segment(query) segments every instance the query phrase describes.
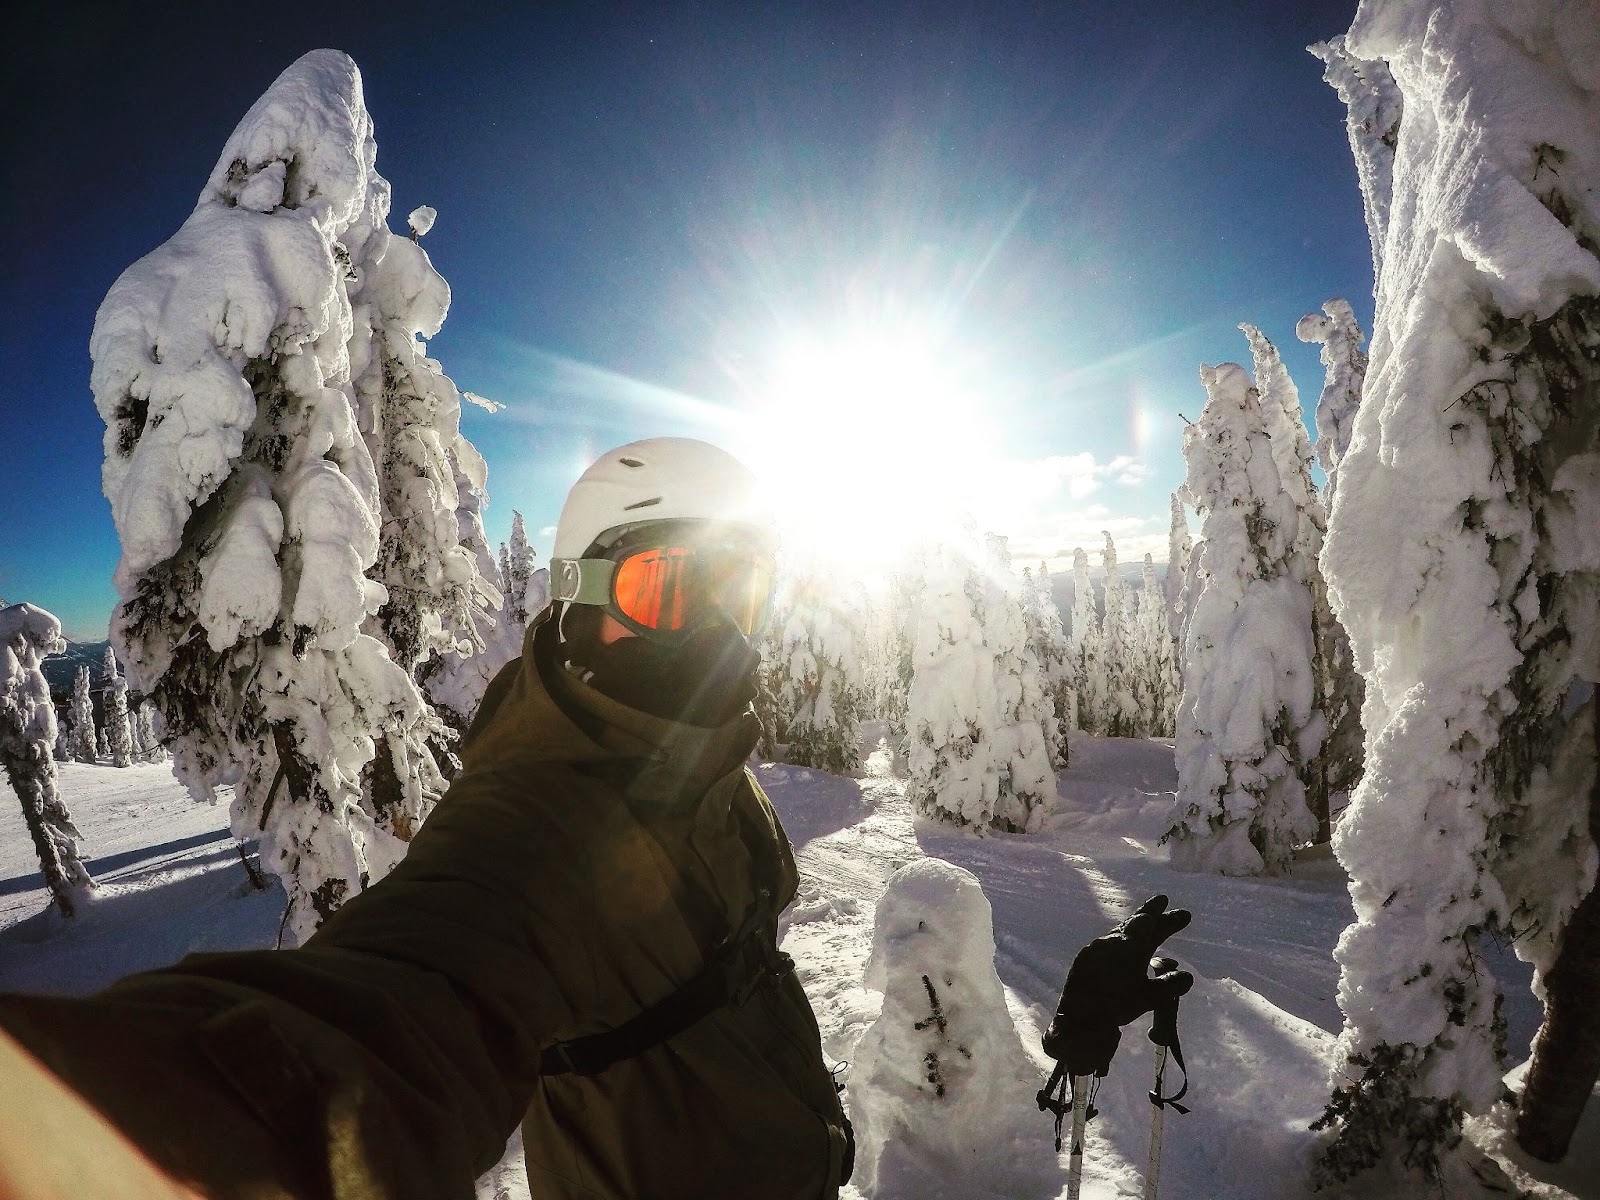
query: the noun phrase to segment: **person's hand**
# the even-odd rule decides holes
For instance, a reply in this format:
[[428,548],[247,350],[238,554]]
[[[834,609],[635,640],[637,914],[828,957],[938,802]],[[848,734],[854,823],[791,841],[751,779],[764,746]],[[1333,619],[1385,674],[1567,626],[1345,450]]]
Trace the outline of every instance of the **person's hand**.
[[1152,959],[1161,942],[1190,924],[1191,912],[1181,909],[1167,910],[1168,898],[1159,894],[1146,901],[1129,919],[1082,949],[1072,964],[1056,1013],[1042,1041],[1045,1051],[1064,1065],[1069,1075],[1106,1075],[1120,1040],[1120,1027],[1153,1010],[1175,1009],[1177,1000],[1191,988],[1194,977],[1169,958]]

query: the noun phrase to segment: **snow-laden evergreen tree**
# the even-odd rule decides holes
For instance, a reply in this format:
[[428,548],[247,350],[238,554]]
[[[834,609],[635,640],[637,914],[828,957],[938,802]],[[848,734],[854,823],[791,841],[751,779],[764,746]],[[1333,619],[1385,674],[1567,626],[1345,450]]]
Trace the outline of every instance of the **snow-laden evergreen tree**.
[[[1335,501],[1339,467],[1350,445],[1367,365],[1367,357],[1360,347],[1364,336],[1347,301],[1335,297],[1324,304],[1322,313],[1307,314],[1296,326],[1301,341],[1320,343],[1325,380],[1316,411],[1317,436],[1316,451],[1325,475],[1324,510],[1331,514]],[[1330,804],[1354,791],[1364,766],[1364,734],[1361,723],[1364,686],[1343,627],[1334,618],[1331,630],[1324,632],[1320,642],[1325,714],[1330,728],[1323,753]]]
[[98,730],[96,748],[96,761],[102,761],[109,760],[111,756],[108,739],[104,728]]
[[261,838],[261,862],[283,880],[289,897],[285,939],[299,943],[333,909],[391,866],[405,849],[362,804],[361,776],[379,736],[412,751],[428,728],[427,706],[409,674],[364,627],[389,599],[384,586],[365,577],[380,548],[380,483],[359,422],[349,368],[373,348],[355,347],[350,296],[364,281],[345,238],[369,237],[388,190],[374,168],[375,144],[356,66],[339,51],[313,51],[284,72],[233,132],[189,219],[171,239],[122,273],[99,309],[91,342],[92,388],[106,428],[103,482],[122,545],[112,635],[134,685],[157,706],[179,778],[200,798],[233,783],[232,827],[237,837]]
[[1070,755],[1069,735],[1077,720],[1070,647],[1053,594],[1047,565],[1041,561],[1036,575],[1025,567],[1021,591],[1029,647],[1039,665],[1042,681],[1049,700],[1049,718],[1045,723],[1045,734],[1052,767],[1057,772],[1067,769]]
[[128,684],[126,678],[120,674],[113,647],[107,645],[102,667],[104,678],[103,706],[105,715],[104,726],[108,756],[116,768],[133,766],[136,754],[127,701]]
[[1109,737],[1132,737],[1141,735],[1141,718],[1135,699],[1132,678],[1132,614],[1127,599],[1126,585],[1119,575],[1116,549],[1111,535],[1106,531],[1102,559],[1105,573],[1100,651],[1105,686],[1100,726]]
[[509,598],[511,622],[525,629],[531,616],[527,606],[527,591],[534,572],[535,554],[527,540],[523,516],[520,511],[514,511],[510,542],[506,559],[506,592]]
[[1279,473],[1258,394],[1242,367],[1227,364],[1200,368],[1208,399],[1199,421],[1184,430],[1185,491],[1201,514],[1200,591],[1189,630],[1175,744],[1180,789],[1168,833],[1174,865],[1231,874],[1280,873],[1289,867],[1295,846],[1311,839],[1318,829],[1301,781],[1302,737],[1308,729],[1320,745],[1310,592],[1291,561],[1298,513]]
[[770,686],[786,725],[784,761],[848,776],[859,768],[859,725],[864,712],[867,684],[865,669],[865,597],[814,562],[795,566],[787,594],[786,617],[776,641],[776,652],[770,664]]
[[42,872],[54,903],[64,916],[74,916],[93,888],[93,882],[79,857],[76,845],[79,835],[58,792],[56,767],[51,752],[57,734],[55,709],[40,665],[45,657],[66,650],[58,619],[42,609],[23,603],[0,608],[0,765],[21,803],[26,826],[40,860]]
[[1155,571],[1152,555],[1147,553],[1144,559],[1141,590],[1137,594],[1131,653],[1133,689],[1141,736],[1174,737],[1177,709],[1181,693],[1177,661],[1177,648],[1171,632],[1165,590]]
[[907,552],[890,573],[885,596],[879,611],[878,636],[879,689],[878,714],[886,721],[890,745],[903,755],[906,747],[908,704],[913,676],[921,585],[925,572],[925,547],[917,546]]
[[983,560],[974,545],[943,545],[929,549],[918,617],[913,679],[908,706],[908,793],[922,812],[954,824],[1019,832],[1036,830],[1055,786],[1040,716],[1048,701],[1027,643],[1020,602],[1013,593],[1014,575]]
[[1307,589],[1311,598],[1311,628],[1317,691],[1311,715],[1295,732],[1307,802],[1318,821],[1317,842],[1327,842],[1331,836],[1329,764],[1325,746],[1329,727],[1327,709],[1330,695],[1344,686],[1334,680],[1335,665],[1347,640],[1333,614],[1319,563],[1326,527],[1326,509],[1310,473],[1314,458],[1299,396],[1275,346],[1251,324],[1241,324],[1251,349],[1258,400],[1282,484],[1292,509],[1292,526],[1286,566],[1289,574]]
[[81,763],[96,763],[98,749],[89,670],[86,664],[78,667],[75,675],[71,714],[72,722],[72,757]]
[[[419,244],[416,227],[409,238],[394,236],[387,226],[392,199],[388,182],[372,171],[361,216],[341,237],[352,262],[350,359],[359,426],[378,476],[378,555],[367,576],[384,587],[385,601],[362,627],[385,645],[392,660],[415,680],[428,660],[446,651],[475,653],[484,649],[477,618],[490,610],[499,590],[482,575],[470,547],[462,545],[457,477],[465,459],[477,467],[482,459],[460,433],[460,394],[437,362],[426,355],[426,340],[439,333],[449,307],[450,289]],[[445,734],[437,716],[425,704],[421,721],[402,736],[380,734],[365,780],[367,800],[382,829],[407,841],[444,787],[431,747]]]
[[1453,1190],[1462,1115],[1485,1110],[1501,1096],[1505,1030],[1495,976],[1478,953],[1483,937],[1511,933],[1518,954],[1533,962],[1546,1013],[1519,1101],[1517,1141],[1538,1158],[1560,1158],[1600,1071],[1600,893],[1596,892],[1596,682],[1600,680],[1600,282],[1600,61],[1593,3],[1457,1],[1363,4],[1347,39],[1348,55],[1363,68],[1385,65],[1403,96],[1391,195],[1367,193],[1381,247],[1371,359],[1322,559],[1337,609],[1366,683],[1367,768],[1335,839],[1357,916],[1338,946],[1345,1025],[1328,1119],[1338,1134],[1320,1161],[1324,1179],[1399,1160]]
[[1073,559],[1073,600],[1069,633],[1069,646],[1077,705],[1079,728],[1092,733],[1104,733],[1103,715],[1106,707],[1107,684],[1102,653],[1102,628],[1096,605],[1086,552],[1081,548],[1075,548]]
[[1310,52],[1325,62],[1324,78],[1347,106],[1347,132],[1356,165],[1372,250],[1375,281],[1381,276],[1390,217],[1393,174],[1404,101],[1387,62],[1362,59],[1351,53],[1343,36],[1309,47]]
[[70,717],[64,718],[57,713],[57,734],[52,751],[54,761],[62,763],[72,761],[70,729]]
[[1315,416],[1317,432],[1316,455],[1325,475],[1324,508],[1331,514],[1336,493],[1339,465],[1348,451],[1354,428],[1355,416],[1361,401],[1368,359],[1361,347],[1364,337],[1349,302],[1341,298],[1332,298],[1323,304],[1323,311],[1302,316],[1295,329],[1300,341],[1321,345],[1320,356],[1325,372],[1325,382],[1319,397]]
[[507,598],[501,588],[503,576],[490,549],[481,514],[487,503],[487,464],[472,444],[462,437],[451,456],[456,492],[456,516],[458,544],[474,559],[482,603],[445,619],[445,630],[454,644],[434,654],[418,671],[418,678],[440,718],[458,735],[465,732],[492,678],[508,662],[521,654],[523,631],[509,620]]
[[136,739],[139,745],[141,761],[152,763],[166,763],[170,757],[162,743],[154,727],[153,705],[147,702],[138,707],[135,719]]
[[1181,496],[1176,491],[1171,494],[1168,560],[1163,586],[1168,616],[1169,632],[1176,645],[1181,645],[1186,616],[1188,611],[1184,587],[1194,549]]

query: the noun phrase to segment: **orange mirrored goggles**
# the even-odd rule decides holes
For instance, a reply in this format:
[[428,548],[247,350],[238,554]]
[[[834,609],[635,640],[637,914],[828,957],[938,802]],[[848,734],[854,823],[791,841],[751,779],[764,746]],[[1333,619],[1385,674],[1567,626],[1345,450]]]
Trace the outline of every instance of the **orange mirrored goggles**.
[[601,606],[637,631],[671,633],[691,628],[718,611],[748,636],[757,632],[765,618],[774,582],[771,560],[746,548],[668,543],[622,550],[616,559],[587,558],[552,562],[555,571],[554,598]]
[[764,617],[772,587],[771,566],[724,550],[708,550],[684,546],[663,546],[637,550],[618,561],[612,580],[612,599],[615,610],[629,621],[652,631],[676,631],[696,624],[713,611],[720,611],[748,636],[756,630]]

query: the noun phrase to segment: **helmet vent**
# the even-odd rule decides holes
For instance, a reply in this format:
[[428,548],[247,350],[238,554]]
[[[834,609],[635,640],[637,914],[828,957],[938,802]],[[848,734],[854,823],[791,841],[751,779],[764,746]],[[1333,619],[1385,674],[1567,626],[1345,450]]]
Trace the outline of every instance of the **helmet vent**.
[[645,465],[643,462],[635,458],[625,457],[618,460],[621,465],[631,468],[638,468]]
[[624,506],[623,511],[631,511],[657,505],[661,503],[662,497],[657,496],[643,500]]

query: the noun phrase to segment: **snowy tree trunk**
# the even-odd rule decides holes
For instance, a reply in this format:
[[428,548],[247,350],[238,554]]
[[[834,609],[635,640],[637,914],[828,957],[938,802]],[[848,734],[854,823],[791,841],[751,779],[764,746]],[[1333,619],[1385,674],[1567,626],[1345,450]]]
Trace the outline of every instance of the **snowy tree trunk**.
[[132,766],[135,758],[135,750],[127,703],[127,681],[119,672],[113,649],[108,645],[105,656],[105,689],[103,695],[107,748],[113,765],[120,768]]
[[77,761],[92,764],[97,760],[97,745],[88,666],[79,666],[75,678],[72,711],[72,755]]
[[[1541,978],[1545,994],[1545,1019],[1535,1039],[1517,1114],[1516,1137],[1520,1147],[1535,1158],[1555,1163],[1565,1157],[1577,1124],[1600,1076],[1600,922],[1600,885],[1598,881],[1568,919],[1553,965]],[[1593,843],[1600,847],[1600,775],[1598,771],[1588,797],[1588,832]],[[1589,705],[1595,745],[1600,746],[1600,700],[1591,699]]]
[[93,882],[77,855],[76,841],[80,836],[59,796],[56,771],[51,756],[34,743],[22,745],[0,745],[0,763],[21,803],[26,827],[38,855],[44,880],[54,903],[65,917],[75,916],[79,905]]
[[0,609],[0,765],[21,802],[25,823],[39,858],[44,879],[56,906],[67,917],[73,916],[94,885],[76,852],[78,833],[57,790],[57,774],[50,750],[58,734],[53,703],[40,667],[43,657],[66,649],[56,617],[31,605],[19,604]]
[[1588,804],[1597,771],[1590,699],[1600,675],[1600,368],[1600,182],[1592,149],[1600,140],[1597,58],[1571,41],[1597,29],[1593,4],[1506,5],[1466,0],[1449,5],[1363,5],[1347,41],[1354,62],[1384,61],[1403,98],[1382,250],[1371,360],[1323,556],[1336,606],[1366,684],[1367,768],[1333,844],[1350,877],[1356,920],[1340,940],[1341,1062],[1325,1122],[1338,1130],[1317,1166],[1326,1182],[1393,1159],[1435,1178],[1450,1166],[1462,1118],[1496,1102],[1505,1065],[1500,995],[1476,948],[1485,934],[1514,934],[1516,952],[1561,986],[1546,1063],[1519,1125],[1547,1152],[1559,1138],[1562,1055],[1579,1074],[1587,1043],[1566,1020],[1589,972],[1572,968],[1590,951],[1587,900],[1595,886],[1596,850]]

